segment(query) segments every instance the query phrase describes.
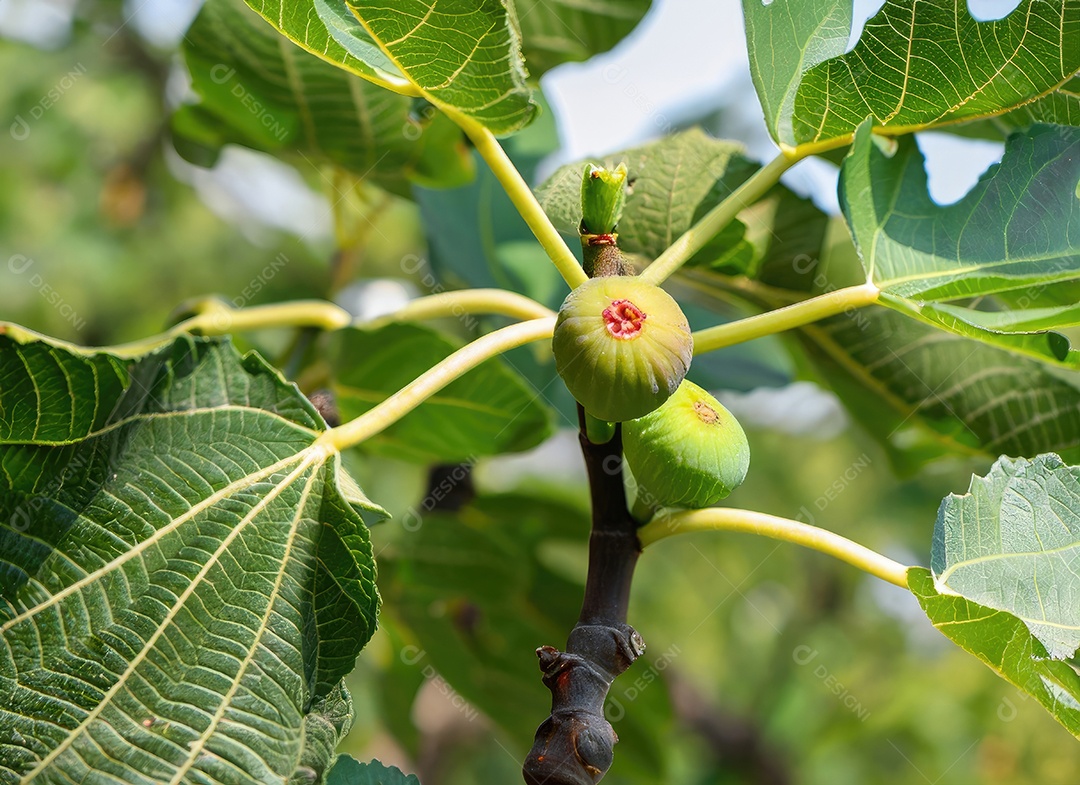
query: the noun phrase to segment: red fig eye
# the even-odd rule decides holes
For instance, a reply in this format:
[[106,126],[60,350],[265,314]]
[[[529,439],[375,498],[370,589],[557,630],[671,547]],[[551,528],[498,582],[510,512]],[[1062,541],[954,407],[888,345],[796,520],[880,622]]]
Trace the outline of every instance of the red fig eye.
[[629,300],[614,300],[602,313],[607,330],[613,337],[624,340],[628,340],[637,336],[641,331],[643,323],[647,315]]

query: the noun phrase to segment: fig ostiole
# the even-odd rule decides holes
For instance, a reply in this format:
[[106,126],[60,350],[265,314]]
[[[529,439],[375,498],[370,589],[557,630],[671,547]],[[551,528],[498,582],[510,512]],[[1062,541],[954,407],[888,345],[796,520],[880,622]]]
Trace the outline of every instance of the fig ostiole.
[[750,452],[745,433],[735,417],[708,392],[689,381],[683,381],[680,387],[661,407],[642,417],[623,424],[623,443],[625,458],[638,486],[636,509],[656,509],[662,507],[681,507],[697,509],[714,505],[742,483],[749,468]]
[[575,399],[594,417],[611,422],[621,422],[641,417],[656,409],[676,391],[686,374],[692,358],[693,343],[688,322],[675,300],[660,288],[629,276],[608,276],[591,279],[573,290],[567,297],[560,310],[553,336],[553,350],[557,370]]

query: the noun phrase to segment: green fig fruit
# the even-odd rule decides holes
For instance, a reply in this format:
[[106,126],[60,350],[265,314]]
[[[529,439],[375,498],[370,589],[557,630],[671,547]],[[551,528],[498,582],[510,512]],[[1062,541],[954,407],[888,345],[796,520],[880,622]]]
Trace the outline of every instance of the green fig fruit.
[[561,307],[554,332],[553,347],[556,368],[571,393],[588,413],[601,420],[619,422],[640,417],[656,409],[680,386],[692,359],[693,344],[688,322],[675,300],[660,288],[629,276],[607,276],[589,280],[571,292]]
[[638,485],[638,506],[653,508],[664,507],[702,508],[714,505],[742,483],[749,468],[749,447],[744,431],[733,415],[705,390],[689,381],[683,381],[678,390],[658,409],[643,417],[623,424],[623,442],[625,457]]

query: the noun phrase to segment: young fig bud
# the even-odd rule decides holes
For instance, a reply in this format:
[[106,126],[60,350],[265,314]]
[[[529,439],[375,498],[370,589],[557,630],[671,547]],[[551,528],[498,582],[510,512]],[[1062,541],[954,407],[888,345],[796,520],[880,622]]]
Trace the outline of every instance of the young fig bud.
[[702,508],[714,505],[743,482],[749,467],[749,448],[745,434],[737,420],[708,392],[689,381],[683,381],[678,390],[660,407],[652,413],[623,425],[623,442],[625,457],[638,485],[638,498],[645,506]]
[[656,409],[680,386],[692,358],[692,341],[689,324],[675,300],[662,289],[629,276],[608,276],[589,280],[571,292],[561,307],[554,332],[553,349],[557,370],[571,393],[588,413],[601,420],[619,422],[640,417]]
[[608,169],[590,164],[586,164],[583,173],[581,193],[582,209],[582,232],[589,234],[605,234],[612,233],[621,217],[625,200],[626,182],[628,171],[624,162],[614,169]]

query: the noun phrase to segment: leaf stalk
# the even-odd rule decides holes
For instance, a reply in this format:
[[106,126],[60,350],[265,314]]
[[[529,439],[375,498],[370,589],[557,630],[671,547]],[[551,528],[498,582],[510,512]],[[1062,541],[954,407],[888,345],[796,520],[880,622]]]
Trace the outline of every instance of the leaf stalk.
[[514,205],[568,285],[573,289],[586,281],[587,277],[576,256],[540,205],[533,192],[494,135],[490,130],[462,114],[442,107],[445,113],[461,127],[501,184]]
[[730,508],[709,508],[698,510],[689,510],[658,516],[639,530],[638,537],[643,547],[675,534],[705,531],[728,531],[752,533],[778,540],[794,543],[832,556],[885,581],[908,589],[907,576],[908,567],[836,533],[805,523],[754,511]]
[[658,286],[678,270],[736,217],[739,212],[753,204],[778,182],[781,175],[805,156],[798,150],[787,153],[782,153],[756,172],[685,232],[640,274],[641,279]]
[[431,368],[399,391],[355,419],[325,432],[314,444],[339,451],[355,446],[384,430],[414,409],[420,404],[453,381],[485,361],[511,349],[533,342],[552,338],[556,317],[550,316],[515,324],[489,333],[464,346]]
[[832,291],[807,300],[750,317],[698,331],[693,334],[695,355],[719,349],[799,327],[878,302],[880,291],[871,282]]

